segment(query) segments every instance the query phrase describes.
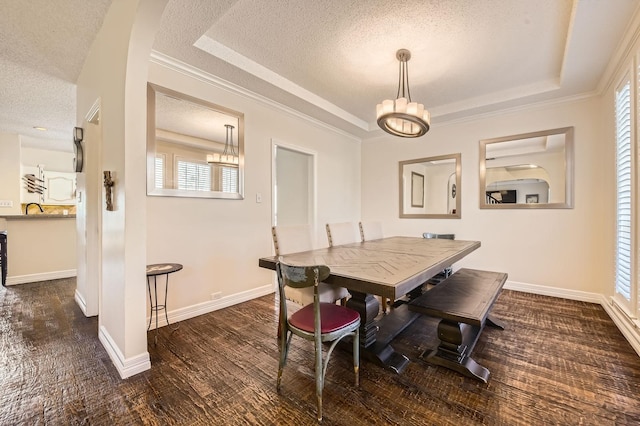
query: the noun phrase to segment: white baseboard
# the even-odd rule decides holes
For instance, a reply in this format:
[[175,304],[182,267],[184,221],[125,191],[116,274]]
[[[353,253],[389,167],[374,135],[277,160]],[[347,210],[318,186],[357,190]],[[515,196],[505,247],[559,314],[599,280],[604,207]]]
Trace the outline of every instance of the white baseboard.
[[617,327],[639,356],[640,356],[640,332],[636,324],[629,320],[627,316],[605,296],[601,295],[602,300],[601,304],[612,320],[613,320]]
[[134,375],[150,369],[151,367],[149,353],[145,352],[133,357],[126,359],[105,328],[102,325],[99,329],[99,340],[103,345],[122,379],[125,379]]
[[34,282],[68,278],[77,276],[77,272],[75,268],[70,270],[66,270],[49,272],[17,276],[8,276],[6,284],[11,285],[22,284]]
[[[505,289],[600,304],[612,319],[623,335],[640,357],[640,332],[627,318],[608,302],[604,295],[597,293],[586,292],[511,281],[507,281],[504,287]],[[271,284],[265,286],[183,308],[168,312],[169,322],[174,323],[224,308],[273,293],[275,288]],[[148,352],[139,355],[129,359],[125,359],[117,346],[110,337],[106,329],[100,326],[99,338],[109,355],[120,375],[123,379],[150,369],[151,365]],[[158,319],[158,327],[167,325],[165,316],[161,314]],[[156,328],[154,320],[151,329]]]
[[84,298],[78,290],[77,287],[74,293],[74,299],[79,307],[85,316],[87,316],[87,309],[86,302]]
[[[215,300],[209,301],[167,312],[168,317],[171,324],[224,308],[266,295],[274,292],[274,287],[272,284],[264,286],[238,293]],[[162,313],[158,317],[158,327],[167,326],[165,317]],[[150,329],[155,329],[155,317]],[[147,317],[147,325],[149,322],[150,317]]]
[[511,281],[508,280],[504,285],[504,289],[543,295],[593,303],[601,303],[602,299],[602,294],[587,292],[576,290],[572,290],[533,284]]
[[635,351],[640,357],[640,330],[618,309],[610,303],[606,296],[598,293],[594,293],[550,287],[539,285],[510,281],[505,282],[504,289],[512,290],[567,299],[600,304]]

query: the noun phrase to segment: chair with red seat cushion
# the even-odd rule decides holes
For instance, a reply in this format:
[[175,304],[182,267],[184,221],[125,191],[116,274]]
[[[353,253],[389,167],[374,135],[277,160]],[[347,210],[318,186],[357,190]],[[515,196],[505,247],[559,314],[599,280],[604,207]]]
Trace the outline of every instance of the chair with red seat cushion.
[[[293,225],[291,226],[272,226],[272,232],[273,242],[276,256],[299,252],[308,251],[313,249],[311,234],[311,228],[307,225]],[[341,299],[341,304],[345,304],[349,294],[346,288],[334,286],[324,283],[320,283],[319,287],[320,301],[324,302],[334,303]],[[291,287],[286,290],[287,299],[303,306],[313,303],[313,290],[311,287],[305,288],[295,288]]]
[[[320,282],[329,277],[331,271],[326,265],[303,266],[297,266],[286,264],[281,256],[276,266],[278,279],[280,315],[279,328],[279,341],[280,359],[277,380],[277,389],[280,390],[283,369],[286,363],[287,355],[291,339],[294,334],[308,340],[314,341],[315,353],[315,369],[317,408],[317,420],[322,421],[322,395],[325,375],[330,357],[337,343],[346,336],[352,336],[355,383],[358,387],[359,369],[359,335],[360,317],[358,311],[339,305],[320,302],[318,289]],[[286,300],[284,291],[286,286],[294,288],[313,288],[314,296],[314,302],[288,316]],[[323,342],[331,342],[323,365]]]

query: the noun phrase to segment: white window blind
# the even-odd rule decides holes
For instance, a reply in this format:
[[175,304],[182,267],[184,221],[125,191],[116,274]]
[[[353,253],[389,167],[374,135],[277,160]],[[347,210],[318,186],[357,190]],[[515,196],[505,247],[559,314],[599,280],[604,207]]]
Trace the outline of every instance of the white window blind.
[[238,189],[238,168],[232,167],[222,167],[222,191],[226,193],[235,193],[239,192]]
[[164,159],[164,155],[159,155],[155,157],[155,172],[154,174],[155,188],[164,188],[164,166],[165,162]]
[[617,188],[616,207],[617,211],[616,224],[615,285],[616,292],[627,301],[631,301],[632,253],[632,231],[631,227],[632,211],[632,145],[631,130],[632,122],[631,99],[631,81],[626,79],[616,91],[615,105],[616,125],[616,174]]
[[205,162],[198,162],[179,159],[178,158],[177,163],[178,189],[204,191],[211,191],[211,167]]

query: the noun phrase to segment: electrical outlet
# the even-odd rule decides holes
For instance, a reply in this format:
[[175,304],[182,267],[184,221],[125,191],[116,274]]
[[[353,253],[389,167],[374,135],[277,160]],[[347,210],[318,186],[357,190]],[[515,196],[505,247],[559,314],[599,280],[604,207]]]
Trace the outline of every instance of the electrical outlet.
[[0,200],[0,207],[4,207],[8,208],[13,207],[13,201],[9,200]]
[[217,300],[221,299],[222,295],[222,292],[216,292],[211,294],[211,300]]

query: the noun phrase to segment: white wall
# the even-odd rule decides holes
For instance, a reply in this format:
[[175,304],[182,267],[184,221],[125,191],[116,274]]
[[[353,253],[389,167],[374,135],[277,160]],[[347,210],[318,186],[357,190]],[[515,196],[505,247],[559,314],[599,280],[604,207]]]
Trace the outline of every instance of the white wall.
[[[419,236],[424,232],[455,233],[457,239],[480,240],[482,247],[455,265],[508,272],[510,282],[545,286],[577,292],[604,293],[611,282],[611,235],[605,219],[609,217],[611,186],[605,185],[604,175],[611,169],[603,164],[602,146],[603,142],[600,114],[600,99],[595,97],[583,100],[539,106],[463,122],[440,125],[436,122],[424,137],[409,141],[388,136],[362,141],[362,211],[364,220],[378,220],[384,222],[384,235],[400,235]],[[562,127],[575,126],[575,207],[571,209],[535,210],[479,210],[479,140]],[[461,219],[398,219],[398,161],[431,156],[457,153],[462,153],[462,182],[458,192],[462,197]]]
[[21,150],[21,162],[23,166],[32,166],[43,165],[44,169],[48,171],[69,172],[74,172],[73,162],[74,154],[70,152],[57,151],[23,147]]
[[[99,202],[101,211],[101,262],[102,286],[100,295],[99,338],[123,378],[149,368],[149,357],[147,352],[145,306],[147,300],[145,287],[146,231],[145,165],[146,161],[146,85],[148,60],[155,33],[167,0],[130,0],[126,1],[114,1],[92,46],[77,82],[77,122],[84,122],[84,116],[99,99],[101,134],[96,142],[101,142],[100,163],[90,162],[95,168],[87,171],[93,178],[80,179],[80,193],[86,193],[86,202],[95,205]],[[104,211],[104,200],[93,195],[102,194],[101,179],[92,179],[106,170],[111,171],[116,183],[114,187],[114,211]],[[78,232],[93,233],[86,216],[78,215]],[[86,212],[94,210],[87,206]]]
[[7,283],[11,285],[76,276],[76,255],[75,218],[61,218],[52,219],[8,219],[6,223],[8,248],[8,272]]
[[7,201],[11,201],[13,205],[10,207],[0,207],[0,215],[12,215],[21,214],[20,195],[20,186],[21,182],[20,171],[20,137],[16,134],[12,134],[0,133],[0,200]]
[[[271,221],[271,139],[317,152],[318,216],[316,236],[319,245],[327,245],[324,225],[328,222],[356,221],[360,220],[360,142],[322,126],[283,111],[275,106],[229,90],[222,89],[203,79],[196,79],[152,62],[149,71],[149,79],[152,83],[245,113],[245,200],[202,199],[147,196],[147,263],[174,262],[184,264],[184,269],[170,278],[168,307],[170,318],[181,319],[215,309],[243,298],[273,291],[273,272],[258,267],[258,258],[272,254]],[[218,304],[212,302],[212,293],[221,293],[222,301]],[[262,203],[256,203],[256,193],[262,194]]]

